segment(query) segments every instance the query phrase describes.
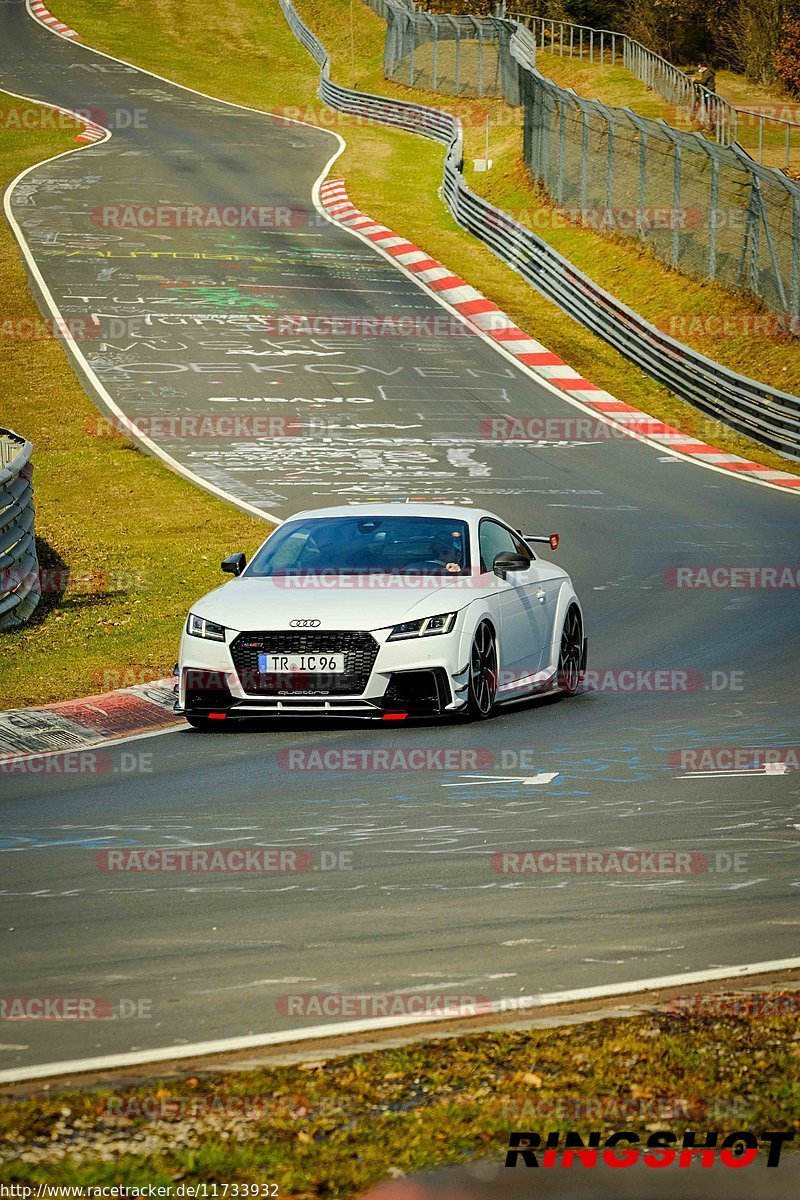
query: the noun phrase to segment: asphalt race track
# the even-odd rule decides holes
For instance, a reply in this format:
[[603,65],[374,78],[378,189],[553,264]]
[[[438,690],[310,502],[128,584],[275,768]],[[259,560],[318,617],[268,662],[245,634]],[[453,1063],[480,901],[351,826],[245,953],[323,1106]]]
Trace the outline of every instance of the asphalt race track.
[[[706,469],[629,438],[498,443],[483,436],[481,422],[495,415],[565,419],[581,415],[479,338],[446,330],[413,338],[276,336],[273,319],[296,314],[355,317],[444,317],[445,310],[378,252],[321,217],[311,194],[339,144],[333,135],[203,98],[48,33],[30,19],[21,3],[0,3],[0,89],[65,107],[142,114],[106,141],[35,168],[12,190],[11,209],[53,299],[68,323],[96,321],[102,333],[78,341],[76,368],[93,395],[94,382],[182,468],[234,500],[275,517],[336,500],[435,498],[492,508],[525,531],[561,532],[560,557],[585,606],[590,643],[591,688],[574,700],[542,700],[506,711],[488,724],[408,727],[295,726],[213,735],[184,731],[111,748],[104,774],[2,777],[0,931],[5,993],[98,998],[115,1019],[0,1023],[0,1071],[88,1056],[315,1026],[332,1019],[284,998],[308,993],[484,996],[494,1000],[792,957],[798,953],[798,774],[791,770],[708,771],[694,779],[685,749],[798,748],[798,603],[791,588],[679,589],[671,583],[676,566],[797,566],[799,497]],[[108,872],[102,851],[153,848],[302,848],[308,870],[278,874]],[[617,849],[698,852],[690,875],[515,875],[497,871],[494,853],[519,850]],[[263,206],[288,215],[280,229],[117,228],[101,214],[111,208],[154,205]],[[220,415],[279,417],[281,435],[193,436],[186,419]],[[407,755],[396,763],[358,754],[383,750]],[[311,753],[356,751],[350,759]]]

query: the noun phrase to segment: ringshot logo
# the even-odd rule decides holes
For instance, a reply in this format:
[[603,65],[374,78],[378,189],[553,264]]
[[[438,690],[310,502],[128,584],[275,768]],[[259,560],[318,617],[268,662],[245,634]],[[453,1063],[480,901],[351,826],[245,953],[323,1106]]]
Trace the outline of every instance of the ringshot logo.
[[711,1130],[701,1134],[689,1129],[684,1132],[680,1141],[677,1134],[667,1131],[652,1132],[644,1142],[637,1132],[628,1130],[616,1131],[604,1137],[599,1131],[590,1131],[585,1139],[576,1132],[549,1131],[544,1137],[534,1132],[511,1132],[504,1166],[516,1169],[520,1164],[527,1168],[571,1167],[576,1163],[591,1169],[601,1164],[613,1168],[628,1168],[641,1161],[645,1167],[657,1169],[672,1166],[687,1170],[695,1162],[708,1169],[718,1163],[727,1168],[741,1168],[754,1162],[760,1150],[767,1149],[766,1166],[775,1169],[779,1164],[783,1147],[795,1138],[792,1131],[765,1131],[759,1136],[748,1130],[739,1130],[722,1137],[719,1131]]

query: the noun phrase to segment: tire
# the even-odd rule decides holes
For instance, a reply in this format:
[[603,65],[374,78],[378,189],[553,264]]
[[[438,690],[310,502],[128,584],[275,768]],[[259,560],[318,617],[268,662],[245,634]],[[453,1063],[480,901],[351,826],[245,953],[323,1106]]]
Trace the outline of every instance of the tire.
[[496,641],[494,631],[487,621],[482,621],[475,633],[470,653],[468,696],[466,710],[467,714],[474,719],[483,720],[489,718],[493,713],[496,704],[498,665]]
[[582,622],[579,610],[572,604],[567,612],[562,630],[557,673],[557,684],[560,691],[567,695],[575,695],[580,687],[586,665]]

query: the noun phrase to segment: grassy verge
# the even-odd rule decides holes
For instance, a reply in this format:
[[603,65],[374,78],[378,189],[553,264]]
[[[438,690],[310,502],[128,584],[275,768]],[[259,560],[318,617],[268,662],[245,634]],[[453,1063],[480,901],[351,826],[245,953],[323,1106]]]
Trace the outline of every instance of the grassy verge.
[[743,998],[717,1015],[713,1006],[545,1030],[483,1034],[292,1067],[217,1073],[126,1090],[52,1094],[0,1104],[0,1181],[83,1185],[193,1182],[275,1182],[281,1198],[352,1197],[386,1174],[388,1163],[402,1173],[483,1158],[501,1164],[510,1130],[639,1131],[701,1129],[800,1129],[800,1064],[797,1051],[796,993],[761,997],[758,1015]]
[[[4,221],[0,223],[0,278],[3,284],[3,310],[0,335],[1,421],[33,441],[37,542],[47,591],[32,621],[20,631],[0,633],[2,707],[35,704],[87,694],[170,673],[176,657],[181,624],[190,603],[217,581],[219,558],[238,547],[253,549],[265,535],[265,526],[183,481],[118,435],[97,437],[96,411],[79,384],[59,343],[48,336],[30,292],[16,242]],[[23,168],[74,146],[78,126],[48,129],[49,111],[24,103],[25,111],[42,114],[43,128],[22,132],[5,122],[0,129],[0,192]],[[21,103],[0,93],[0,111],[10,111]]]
[[[800,467],[713,421],[669,393],[541,297],[485,247],[456,227],[438,196],[442,171],[442,149],[413,135],[361,124],[324,107],[315,97],[317,74],[312,62],[287,28],[276,1],[237,0],[215,14],[199,0],[173,7],[156,0],[111,0],[100,15],[91,0],[61,0],[59,15],[77,28],[88,42],[148,68],[228,99],[262,108],[285,108],[304,119],[339,130],[348,147],[333,169],[346,179],[350,196],[359,207],[414,240],[493,299],[523,327],[602,387],[690,434],[779,469],[800,472]],[[464,120],[466,160],[484,155],[485,113],[490,113],[492,172],[468,176],[472,185],[499,206],[529,220],[549,242],[603,286],[662,328],[680,320],[682,341],[738,371],[793,392],[800,390],[800,341],[739,333],[717,338],[698,333],[704,316],[725,314],[734,329],[744,327],[761,311],[752,300],[714,284],[687,281],[630,240],[599,235],[578,227],[551,228],[553,208],[531,184],[522,160],[519,112],[499,101],[467,101],[400,87],[382,79],[384,22],[362,4],[350,5],[349,0],[297,0],[304,18],[322,37],[333,59],[336,79],[344,84],[435,104],[444,104]],[[413,181],[413,186],[398,187],[398,181]]]

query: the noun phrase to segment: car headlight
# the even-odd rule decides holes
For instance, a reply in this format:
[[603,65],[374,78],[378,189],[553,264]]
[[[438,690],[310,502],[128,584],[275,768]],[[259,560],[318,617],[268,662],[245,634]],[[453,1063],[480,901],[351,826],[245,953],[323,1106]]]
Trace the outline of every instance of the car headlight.
[[458,613],[452,612],[402,623],[394,626],[387,640],[391,641],[449,633],[452,629]]
[[190,613],[187,622],[186,629],[187,633],[193,636],[210,640],[225,642],[225,627],[194,614]]

